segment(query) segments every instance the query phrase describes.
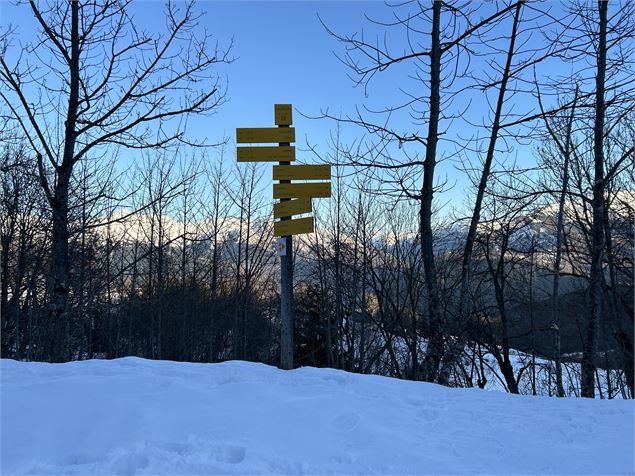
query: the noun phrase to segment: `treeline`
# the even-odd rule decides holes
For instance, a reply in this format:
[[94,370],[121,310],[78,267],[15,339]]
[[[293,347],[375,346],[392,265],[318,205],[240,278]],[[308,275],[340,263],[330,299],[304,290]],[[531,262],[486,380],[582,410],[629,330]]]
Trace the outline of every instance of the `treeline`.
[[[556,13],[542,3],[512,2],[479,8],[436,2],[394,7],[394,26],[422,39],[405,53],[326,29],[346,48],[342,58],[353,78],[372,94],[373,81],[398,65],[409,65],[399,89],[421,89],[381,111],[346,117],[320,116],[334,123],[331,144],[307,148],[316,160],[334,165],[333,198],[316,209],[316,233],[294,239],[295,364],[331,367],[465,387],[502,388],[512,393],[633,398],[634,143],[632,78],[633,4],[571,4]],[[45,16],[40,38],[58,52],[55,62],[39,64],[64,74],[59,84],[34,81],[43,93],[29,103],[25,78],[41,78],[35,70],[5,62],[12,31],[4,34],[0,74],[5,104],[0,201],[2,357],[55,362],[134,355],[149,358],[201,362],[241,359],[277,364],[279,352],[279,274],[264,167],[236,163],[229,147],[208,148],[186,136],[186,116],[214,111],[226,100],[215,69],[231,58],[205,42],[186,42],[198,17],[192,6],[167,8],[168,30],[156,39],[136,31],[125,1],[94,8],[88,3],[54,3],[32,8]],[[464,199],[445,206],[440,164],[450,159],[472,183]],[[170,50],[178,45],[192,49],[192,60],[177,67]],[[540,67],[567,64],[566,74],[539,76]],[[121,149],[140,150],[133,164],[122,168]],[[409,115],[412,129],[406,132],[386,118]],[[515,149],[532,155],[530,166],[514,159]],[[115,89],[113,71],[133,73]],[[213,88],[197,90],[202,73],[212,79]],[[485,94],[490,102],[489,111],[470,103]],[[69,38],[47,24],[68,25]],[[480,56],[487,75],[467,59]],[[155,39],[166,48],[148,49],[143,46]],[[360,138],[345,144],[343,130]],[[374,28],[392,28],[378,21]],[[125,38],[130,48],[118,49]]]
[[[136,180],[134,202],[140,212],[128,214],[102,196],[100,204],[83,199],[74,204],[71,225],[71,294],[62,355],[51,355],[49,322],[46,304],[48,271],[50,263],[50,215],[27,156],[14,157],[3,176],[2,281],[2,356],[20,359],[60,361],[135,355],[148,358],[203,362],[243,359],[277,364],[279,331],[278,261],[273,246],[271,204],[261,196],[263,170],[258,167],[212,166],[217,160],[182,159],[181,166],[162,157],[149,160],[124,182]],[[295,365],[325,366],[412,379],[421,379],[421,359],[431,332],[426,312],[425,286],[415,217],[407,201],[398,205],[352,188],[341,178],[335,182],[333,204],[319,211],[317,233],[295,240]],[[583,342],[580,332],[588,323],[588,268],[590,260],[584,202],[566,204],[559,299],[559,329],[554,327],[551,312],[558,217],[550,194],[544,192],[539,200],[493,197],[477,238],[471,296],[474,315],[465,323],[451,327],[452,367],[445,382],[451,385],[484,387],[499,377],[510,392],[556,393],[554,338],[559,334],[566,367],[564,386],[568,396],[579,392],[579,363]],[[628,326],[632,310],[632,194],[613,195],[609,228],[613,253],[605,293],[610,310],[603,324],[597,361],[599,390],[606,396],[629,395],[627,377],[629,359]],[[459,307],[460,267],[466,227],[450,222],[437,224],[435,245],[444,309],[451,326]],[[74,197],[86,197],[94,174],[81,170],[86,182],[77,181]]]

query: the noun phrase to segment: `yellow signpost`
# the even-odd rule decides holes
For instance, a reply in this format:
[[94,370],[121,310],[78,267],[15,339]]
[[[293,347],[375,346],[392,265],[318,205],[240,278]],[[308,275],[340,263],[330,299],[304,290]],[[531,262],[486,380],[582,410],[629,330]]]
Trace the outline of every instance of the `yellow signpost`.
[[323,198],[327,198],[331,196],[331,186],[330,182],[322,182],[318,183],[303,183],[273,184],[273,199],[294,198],[306,197]]
[[236,143],[286,143],[295,142],[295,129],[291,127],[283,127],[277,128],[236,128]]
[[274,236],[279,237],[277,249],[281,260],[280,306],[281,318],[280,367],[286,369],[293,369],[293,284],[292,235],[312,233],[314,229],[314,220],[312,216],[297,218],[292,216],[312,212],[312,197],[331,197],[331,182],[305,183],[291,183],[291,180],[330,180],[331,174],[330,165],[290,165],[295,159],[295,147],[291,146],[295,139],[295,129],[291,127],[293,117],[291,104],[274,104],[275,124],[279,127],[271,128],[236,128],[236,142],[242,144],[277,143],[277,146],[249,146],[237,147],[237,162],[279,162],[273,168],[273,179],[281,182],[273,185],[273,197],[281,201],[274,204],[274,219],[279,218],[274,224]]
[[274,223],[274,236],[284,236],[301,234],[306,233],[312,233],[314,230],[314,217],[307,217],[305,218],[293,219],[282,221],[278,221]]
[[275,203],[273,208],[274,218],[279,218],[306,213],[312,212],[312,206],[310,198],[299,198],[297,199],[276,203]]
[[330,165],[280,165],[276,166],[273,166],[273,180],[320,180],[325,179],[330,180],[331,176],[331,169]]
[[295,161],[295,147],[273,146],[263,146],[259,147],[237,147],[237,162],[266,162]]

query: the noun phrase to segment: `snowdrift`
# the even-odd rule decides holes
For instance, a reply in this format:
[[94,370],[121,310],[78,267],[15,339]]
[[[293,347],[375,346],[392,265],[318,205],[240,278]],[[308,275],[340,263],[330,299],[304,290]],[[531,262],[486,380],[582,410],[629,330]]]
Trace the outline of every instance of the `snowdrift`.
[[219,364],[194,364],[126,358],[109,361],[98,360],[59,364],[29,363],[1,360],[1,474],[470,474],[626,474],[634,472],[633,454],[635,406],[632,401],[608,401],[515,396],[472,389],[450,389],[435,385],[324,369],[306,368],[285,372],[265,365],[235,361]]

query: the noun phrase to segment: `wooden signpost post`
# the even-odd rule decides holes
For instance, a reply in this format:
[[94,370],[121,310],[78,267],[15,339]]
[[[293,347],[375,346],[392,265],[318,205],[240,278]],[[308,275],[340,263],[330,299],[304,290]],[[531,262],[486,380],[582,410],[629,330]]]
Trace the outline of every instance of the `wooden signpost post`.
[[280,182],[273,185],[273,198],[281,201],[274,204],[274,219],[279,218],[274,224],[274,236],[279,237],[277,249],[281,259],[281,345],[280,368],[289,370],[293,368],[293,288],[292,235],[314,232],[314,220],[312,216],[297,218],[291,218],[295,215],[301,215],[312,211],[312,198],[331,196],[331,182],[306,183],[291,183],[291,180],[330,180],[331,174],[330,165],[290,165],[295,159],[295,147],[291,146],[295,139],[295,130],[292,126],[292,106],[288,104],[275,104],[274,109],[274,121],[278,128],[236,128],[236,142],[240,144],[278,143],[278,146],[237,146],[237,162],[280,162],[273,166],[273,179]]

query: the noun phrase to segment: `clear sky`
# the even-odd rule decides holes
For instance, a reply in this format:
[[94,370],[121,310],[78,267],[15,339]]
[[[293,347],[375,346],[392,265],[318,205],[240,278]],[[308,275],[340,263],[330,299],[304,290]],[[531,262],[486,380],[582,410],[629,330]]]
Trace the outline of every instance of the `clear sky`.
[[[214,123],[218,129],[225,128],[233,134],[234,127],[264,126],[273,124],[273,103],[290,103],[307,114],[317,114],[323,108],[328,107],[332,110],[347,110],[363,99],[363,91],[354,87],[346,74],[346,70],[333,54],[333,50],[340,48],[328,35],[318,20],[318,12],[327,23],[338,29],[348,30],[352,23],[363,22],[363,13],[380,11],[385,7],[379,2],[217,2],[206,1],[198,5],[207,11],[206,21],[222,40],[234,37],[234,53],[236,60],[228,69],[230,100]],[[330,127],[303,118],[295,113],[294,121],[299,137],[313,129]]]
[[[291,103],[304,114],[315,115],[327,108],[334,114],[351,114],[357,105],[366,104],[373,106],[400,103],[405,98],[399,90],[404,84],[409,91],[421,86],[407,78],[408,68],[399,66],[371,85],[367,99],[362,88],[356,88],[347,76],[348,70],[334,55],[343,53],[343,45],[336,42],[325,30],[318,19],[318,14],[331,29],[343,35],[363,31],[374,37],[375,32],[364,17],[390,19],[392,10],[382,2],[342,1],[335,2],[269,1],[248,2],[244,1],[223,2],[198,1],[197,7],[206,13],[200,23],[219,40],[221,47],[234,40],[232,54],[236,59],[231,65],[219,67],[219,73],[227,78],[229,100],[214,116],[197,118],[189,123],[190,133],[216,140],[227,134],[232,150],[235,127],[273,126],[273,103]],[[299,149],[308,141],[324,148],[330,130],[334,129],[334,122],[323,120],[308,120],[296,112],[294,118]],[[33,27],[33,19],[27,6],[15,7],[6,0],[0,0],[1,23],[19,25],[20,38],[27,39]],[[134,13],[138,22],[151,30],[163,22],[163,2],[140,0],[134,4]],[[439,178],[457,186],[449,194],[450,200],[456,201],[467,182],[464,174],[456,170],[456,163],[451,161],[440,165]],[[477,114],[471,118],[478,122],[488,119],[486,96],[478,92],[473,98],[459,98],[458,109],[463,102],[475,101],[472,108]],[[425,136],[425,124],[414,125],[402,116],[395,119],[396,128],[405,131],[419,130]],[[407,47],[405,35],[388,37],[396,51]],[[359,128],[346,128],[343,132],[344,143],[359,137]],[[457,121],[449,133],[471,135],[465,123]],[[523,147],[513,152],[521,151],[530,163],[531,148]],[[426,95],[428,90],[418,90],[418,94]],[[313,160],[300,154],[298,159]]]

